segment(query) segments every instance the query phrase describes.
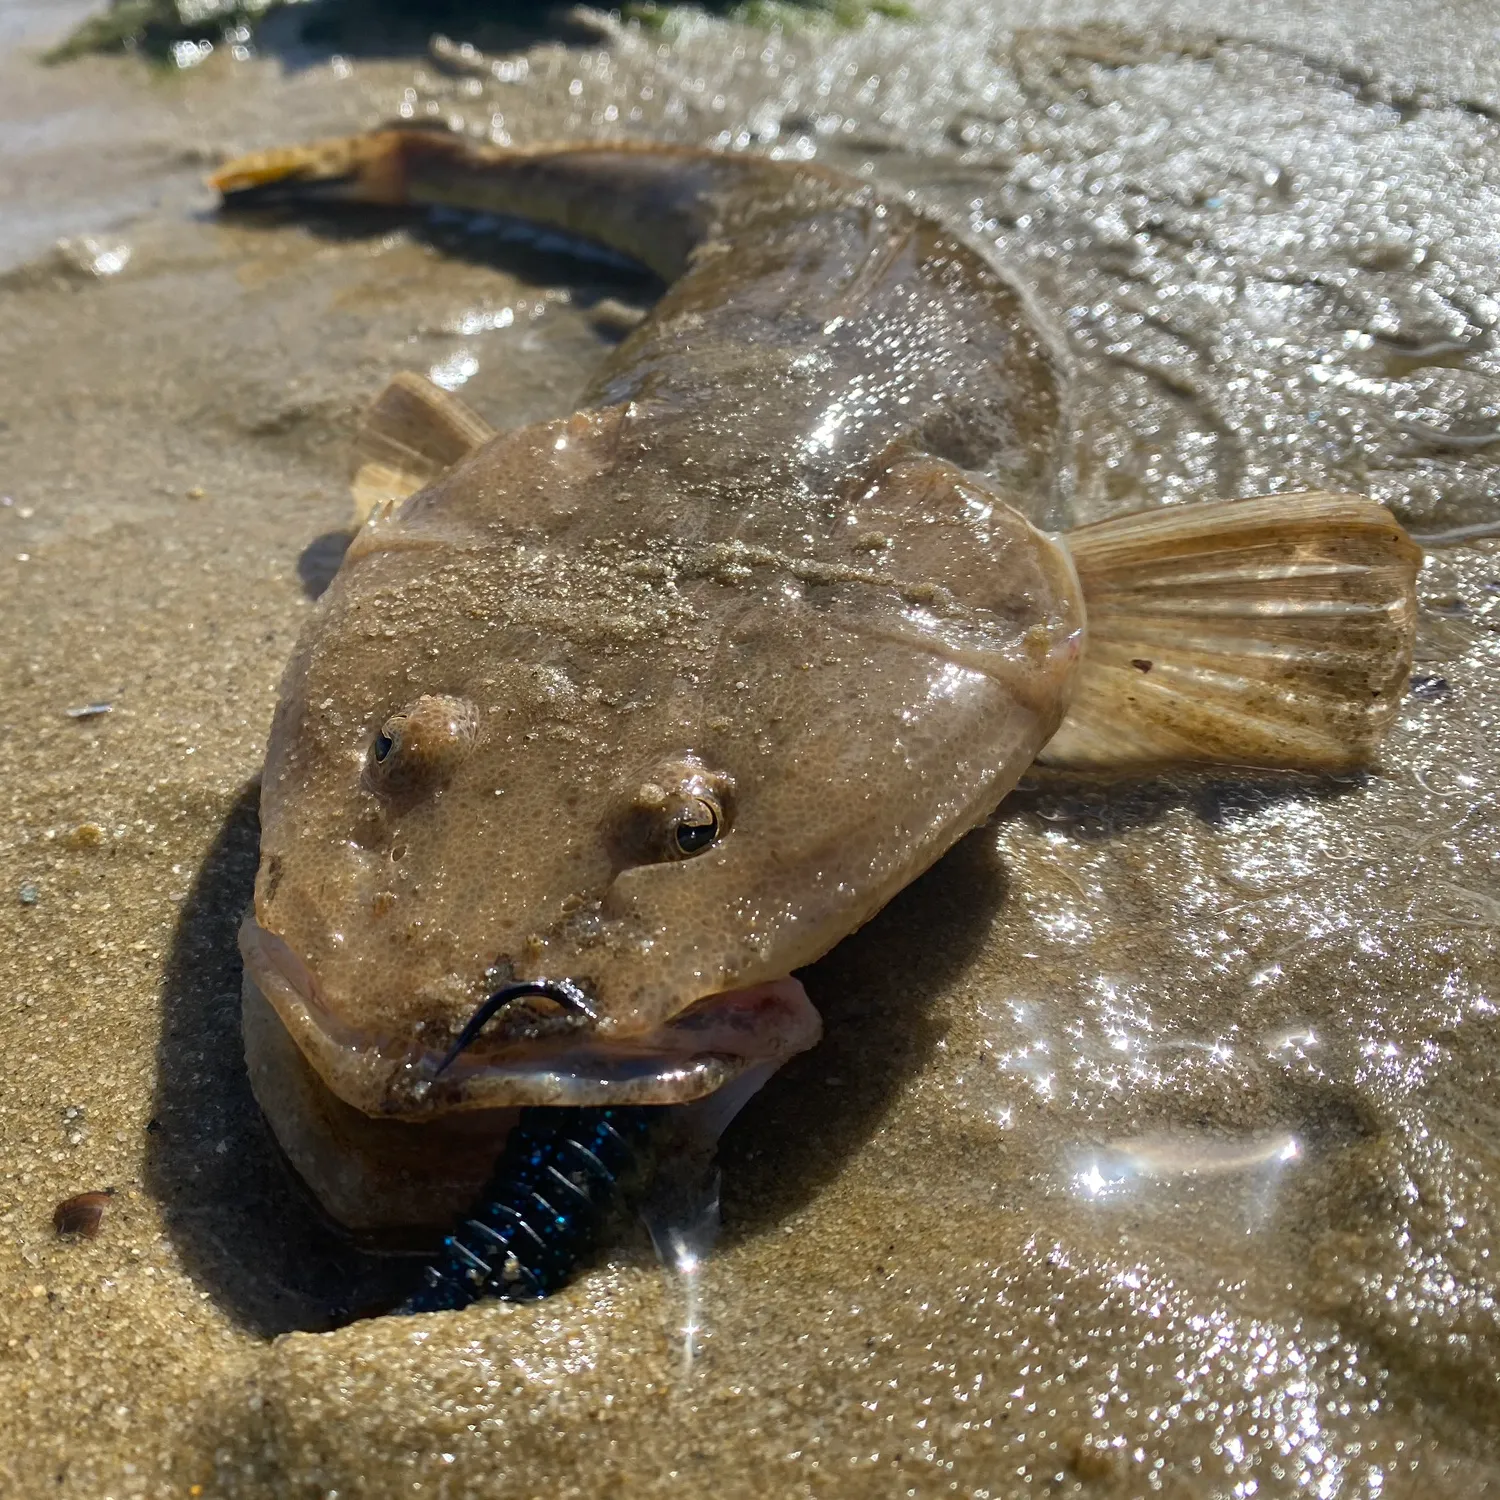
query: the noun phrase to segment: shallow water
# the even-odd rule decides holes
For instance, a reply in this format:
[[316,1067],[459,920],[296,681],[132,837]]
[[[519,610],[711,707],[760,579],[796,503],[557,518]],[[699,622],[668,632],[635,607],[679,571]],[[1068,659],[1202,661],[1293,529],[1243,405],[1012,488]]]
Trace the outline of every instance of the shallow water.
[[[1092,789],[1037,782],[807,977],[829,1036],[772,1082],[725,1143],[723,1232],[712,1256],[663,1271],[643,1230],[557,1299],[321,1332],[379,1294],[383,1267],[330,1237],[286,1177],[253,1108],[240,1059],[234,926],[254,870],[253,779],[283,659],[338,551],[347,439],[362,403],[399,367],[433,372],[501,424],[566,411],[604,344],[589,309],[650,294],[628,271],[490,226],[389,220],[218,223],[197,177],[223,152],[416,112],[528,138],[619,131],[810,154],[909,188],[1016,262],[1074,349],[1081,453],[1070,520],[1166,500],[1331,484],[1369,491],[1423,532],[1500,523],[1500,447],[1461,442],[1500,429],[1500,56],[1489,5],[1156,6],[1151,29],[1106,5],[944,4],[914,25],[784,36],[698,20],[667,39],[626,30],[492,59],[320,58],[271,34],[267,55],[158,75],[125,58],[42,72],[30,58],[84,7],[0,4],[0,684],[7,743],[0,848],[0,1411],[0,1491],[22,1495],[960,1494],[1472,1496],[1500,1487],[1498,1032],[1500,541],[1440,550],[1426,569],[1418,678],[1377,773],[1343,783],[1199,776]],[[57,1240],[55,1203],[115,1187],[97,1239]]]

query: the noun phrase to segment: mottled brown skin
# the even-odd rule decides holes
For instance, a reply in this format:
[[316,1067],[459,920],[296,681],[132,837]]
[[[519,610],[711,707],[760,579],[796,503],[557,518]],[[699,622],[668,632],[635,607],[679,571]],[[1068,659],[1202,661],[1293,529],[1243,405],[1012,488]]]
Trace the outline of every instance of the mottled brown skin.
[[[269,996],[333,1090],[365,1112],[405,1115],[552,1099],[515,1072],[487,1085],[483,1062],[638,1051],[650,1070],[659,1029],[705,997],[779,978],[831,948],[992,810],[1059,725],[1078,654],[1082,620],[1067,555],[1025,519],[1054,520],[1069,456],[1057,359],[1012,283],[936,223],[858,183],[794,164],[689,153],[587,147],[525,157],[406,134],[342,144],[361,159],[237,164],[220,176],[227,193],[274,185],[294,194],[508,206],[622,245],[676,278],[652,317],[609,358],[575,416],[499,436],[359,535],[288,668],[265,771],[256,921],[286,943],[308,1013]],[[449,1074],[434,1061],[501,980],[574,979],[592,999],[592,1020],[538,1002],[519,1026],[494,1025]],[[697,853],[675,848],[678,826],[714,817],[721,836]],[[690,1097],[715,1083],[702,1071],[655,1097]]]

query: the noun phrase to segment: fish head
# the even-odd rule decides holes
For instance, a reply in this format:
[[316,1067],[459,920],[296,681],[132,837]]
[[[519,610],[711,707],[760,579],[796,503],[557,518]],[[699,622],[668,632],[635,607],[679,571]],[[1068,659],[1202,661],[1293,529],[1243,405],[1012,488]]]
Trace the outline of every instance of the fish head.
[[[825,953],[988,813],[1057,727],[1082,627],[1066,556],[1012,511],[974,535],[972,498],[954,500],[950,527],[926,471],[888,474],[824,536],[694,542],[658,523],[660,484],[607,412],[498,437],[439,482],[361,531],[288,666],[262,789],[262,856],[253,915],[241,934],[248,972],[333,1092],[367,1113],[410,1116],[520,1104],[684,1101],[813,1044],[820,1024],[792,971]],[[945,556],[945,587],[922,583],[932,545]],[[872,563],[871,526],[886,539]]]

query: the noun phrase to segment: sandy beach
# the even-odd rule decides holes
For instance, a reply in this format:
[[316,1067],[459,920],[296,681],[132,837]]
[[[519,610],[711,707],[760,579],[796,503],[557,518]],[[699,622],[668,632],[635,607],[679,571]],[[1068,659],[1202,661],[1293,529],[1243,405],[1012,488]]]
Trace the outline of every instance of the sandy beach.
[[[243,59],[225,45],[187,69],[103,56],[43,68],[40,58],[90,7],[0,0],[0,1048],[0,1495],[20,1497],[768,1496],[1473,1497],[1500,1491],[1500,735],[1500,516],[1500,37],[1491,3],[920,3],[912,21],[771,29],[689,14],[659,32],[598,15],[541,21],[502,51],[330,51],[278,16]],[[256,781],[283,663],[339,556],[349,440],[364,404],[399,369],[429,373],[502,427],[566,413],[612,334],[598,304],[651,298],[642,275],[497,223],[400,215],[220,220],[202,176],[231,153],[409,116],[516,140],[621,134],[811,156],[907,191],[1016,266],[1075,360],[1079,461],[1069,523],[1172,501],[1322,487],[1369,493],[1430,538],[1414,682],[1377,768],[1337,780],[1204,773],[1094,786],[1037,780],[805,978],[827,1037],[771,1081],[723,1143],[723,1234],[696,1269],[663,1267],[639,1227],[555,1298],[421,1318],[361,1318],[393,1271],[328,1228],[279,1157],[244,1074],[235,929],[256,869]],[[54,1206],[81,1192],[109,1192],[96,1237],[55,1233]]]

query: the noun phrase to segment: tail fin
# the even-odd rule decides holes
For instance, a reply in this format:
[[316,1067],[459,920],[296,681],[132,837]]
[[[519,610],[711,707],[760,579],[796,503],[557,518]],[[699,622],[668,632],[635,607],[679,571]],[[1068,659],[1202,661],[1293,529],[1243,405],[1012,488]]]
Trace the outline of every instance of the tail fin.
[[1091,770],[1173,762],[1206,762],[1316,770],[1346,769],[1366,762],[1396,713],[1410,669],[1416,613],[1415,580],[1422,553],[1385,509],[1358,496],[1315,492],[1168,508],[1082,527],[1066,537],[1083,587],[1088,633],[1080,681],[1068,716],[1039,759],[1047,765]]
[[415,151],[434,149],[444,151],[463,150],[462,138],[439,131],[387,130],[321,140],[304,145],[268,148],[233,159],[210,176],[207,183],[229,204],[253,205],[299,201],[348,201],[396,206],[407,203],[407,158]]

